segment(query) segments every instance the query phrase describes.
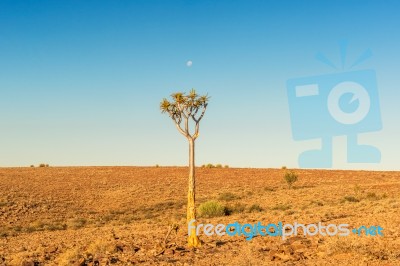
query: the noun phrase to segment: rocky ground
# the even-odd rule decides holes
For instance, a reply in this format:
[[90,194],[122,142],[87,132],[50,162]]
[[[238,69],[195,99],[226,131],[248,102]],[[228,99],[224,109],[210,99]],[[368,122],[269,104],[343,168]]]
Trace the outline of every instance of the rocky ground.
[[244,236],[200,236],[203,246],[193,250],[186,246],[187,228],[185,218],[186,210],[187,168],[167,167],[47,167],[43,168],[0,168],[0,265],[251,265],[400,265],[400,172],[293,170],[300,178],[291,190],[283,179],[286,169],[197,168],[197,201],[198,205],[210,200],[216,200],[228,210],[227,215],[212,218],[198,217],[200,223],[227,224],[237,221],[244,223],[276,223],[280,221],[287,223],[347,223],[352,227],[378,225],[384,228],[384,236],[351,235],[346,237],[330,236],[293,236],[283,241],[281,237],[257,236],[248,242]]

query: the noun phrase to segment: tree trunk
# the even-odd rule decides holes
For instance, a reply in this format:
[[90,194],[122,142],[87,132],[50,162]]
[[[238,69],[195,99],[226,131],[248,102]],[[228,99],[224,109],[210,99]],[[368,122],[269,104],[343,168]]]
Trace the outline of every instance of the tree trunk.
[[[189,138],[189,175],[188,194],[187,215],[187,219],[188,227],[189,229],[189,224],[191,220],[196,220],[195,197],[195,142],[193,138]],[[195,221],[190,228],[188,239],[188,247],[197,247],[201,246],[201,242],[196,234],[196,230],[195,228],[197,224]]]

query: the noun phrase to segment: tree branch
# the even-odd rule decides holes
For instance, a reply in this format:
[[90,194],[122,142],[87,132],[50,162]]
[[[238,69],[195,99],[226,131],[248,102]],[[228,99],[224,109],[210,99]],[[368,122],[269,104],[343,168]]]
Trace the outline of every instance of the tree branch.
[[195,119],[195,117],[199,110],[199,108],[197,107],[194,113],[193,115],[192,113],[192,118]]
[[193,139],[196,140],[199,135],[199,122],[196,122],[195,128],[195,132],[193,136]]
[[187,117],[185,117],[185,131],[187,135],[190,135],[189,128],[189,118]]
[[[209,98],[207,95],[203,96],[198,96],[193,89],[188,96],[180,92],[172,94],[173,102],[169,102],[165,97],[160,104],[160,108],[163,113],[167,112],[174,122],[179,132],[183,135],[190,140],[195,140],[199,135],[199,124],[203,117],[206,111],[208,103],[207,102]],[[193,122],[195,123],[194,131],[195,132],[191,133],[191,123]],[[198,115],[201,110],[201,114],[198,116]],[[192,122],[189,119],[193,120]]]
[[185,111],[178,102],[177,104],[176,102],[177,107],[179,111],[185,118],[185,119],[189,117],[185,114],[184,110]]
[[175,122],[175,124],[179,132],[186,137],[188,137],[188,134],[181,128],[180,124],[179,124]]
[[204,108],[199,118],[197,120],[194,116],[192,117],[195,122],[197,123],[201,122],[200,121],[203,117],[205,113],[207,107],[207,103],[206,105],[205,103]]

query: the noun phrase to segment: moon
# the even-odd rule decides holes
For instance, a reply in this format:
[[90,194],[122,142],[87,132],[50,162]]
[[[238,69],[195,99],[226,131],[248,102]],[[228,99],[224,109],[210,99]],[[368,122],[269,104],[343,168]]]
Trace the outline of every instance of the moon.
[[190,59],[189,61],[186,62],[187,67],[191,67],[193,63]]

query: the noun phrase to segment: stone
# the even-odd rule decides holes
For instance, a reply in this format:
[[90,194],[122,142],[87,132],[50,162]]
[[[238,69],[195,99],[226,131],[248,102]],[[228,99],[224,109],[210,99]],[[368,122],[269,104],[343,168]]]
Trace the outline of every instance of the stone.
[[164,255],[170,256],[174,255],[175,251],[174,253],[174,250],[170,249],[168,249],[164,251]]
[[286,262],[290,260],[290,256],[283,253],[276,253],[275,256],[281,260],[283,261],[281,262]]
[[56,246],[51,246],[44,249],[45,254],[46,253],[55,253],[58,249],[58,247]]
[[35,263],[33,261],[29,260],[30,261],[24,261],[22,262],[22,266],[35,266]]
[[81,258],[77,261],[76,266],[85,266],[86,264],[86,260],[83,258]]

